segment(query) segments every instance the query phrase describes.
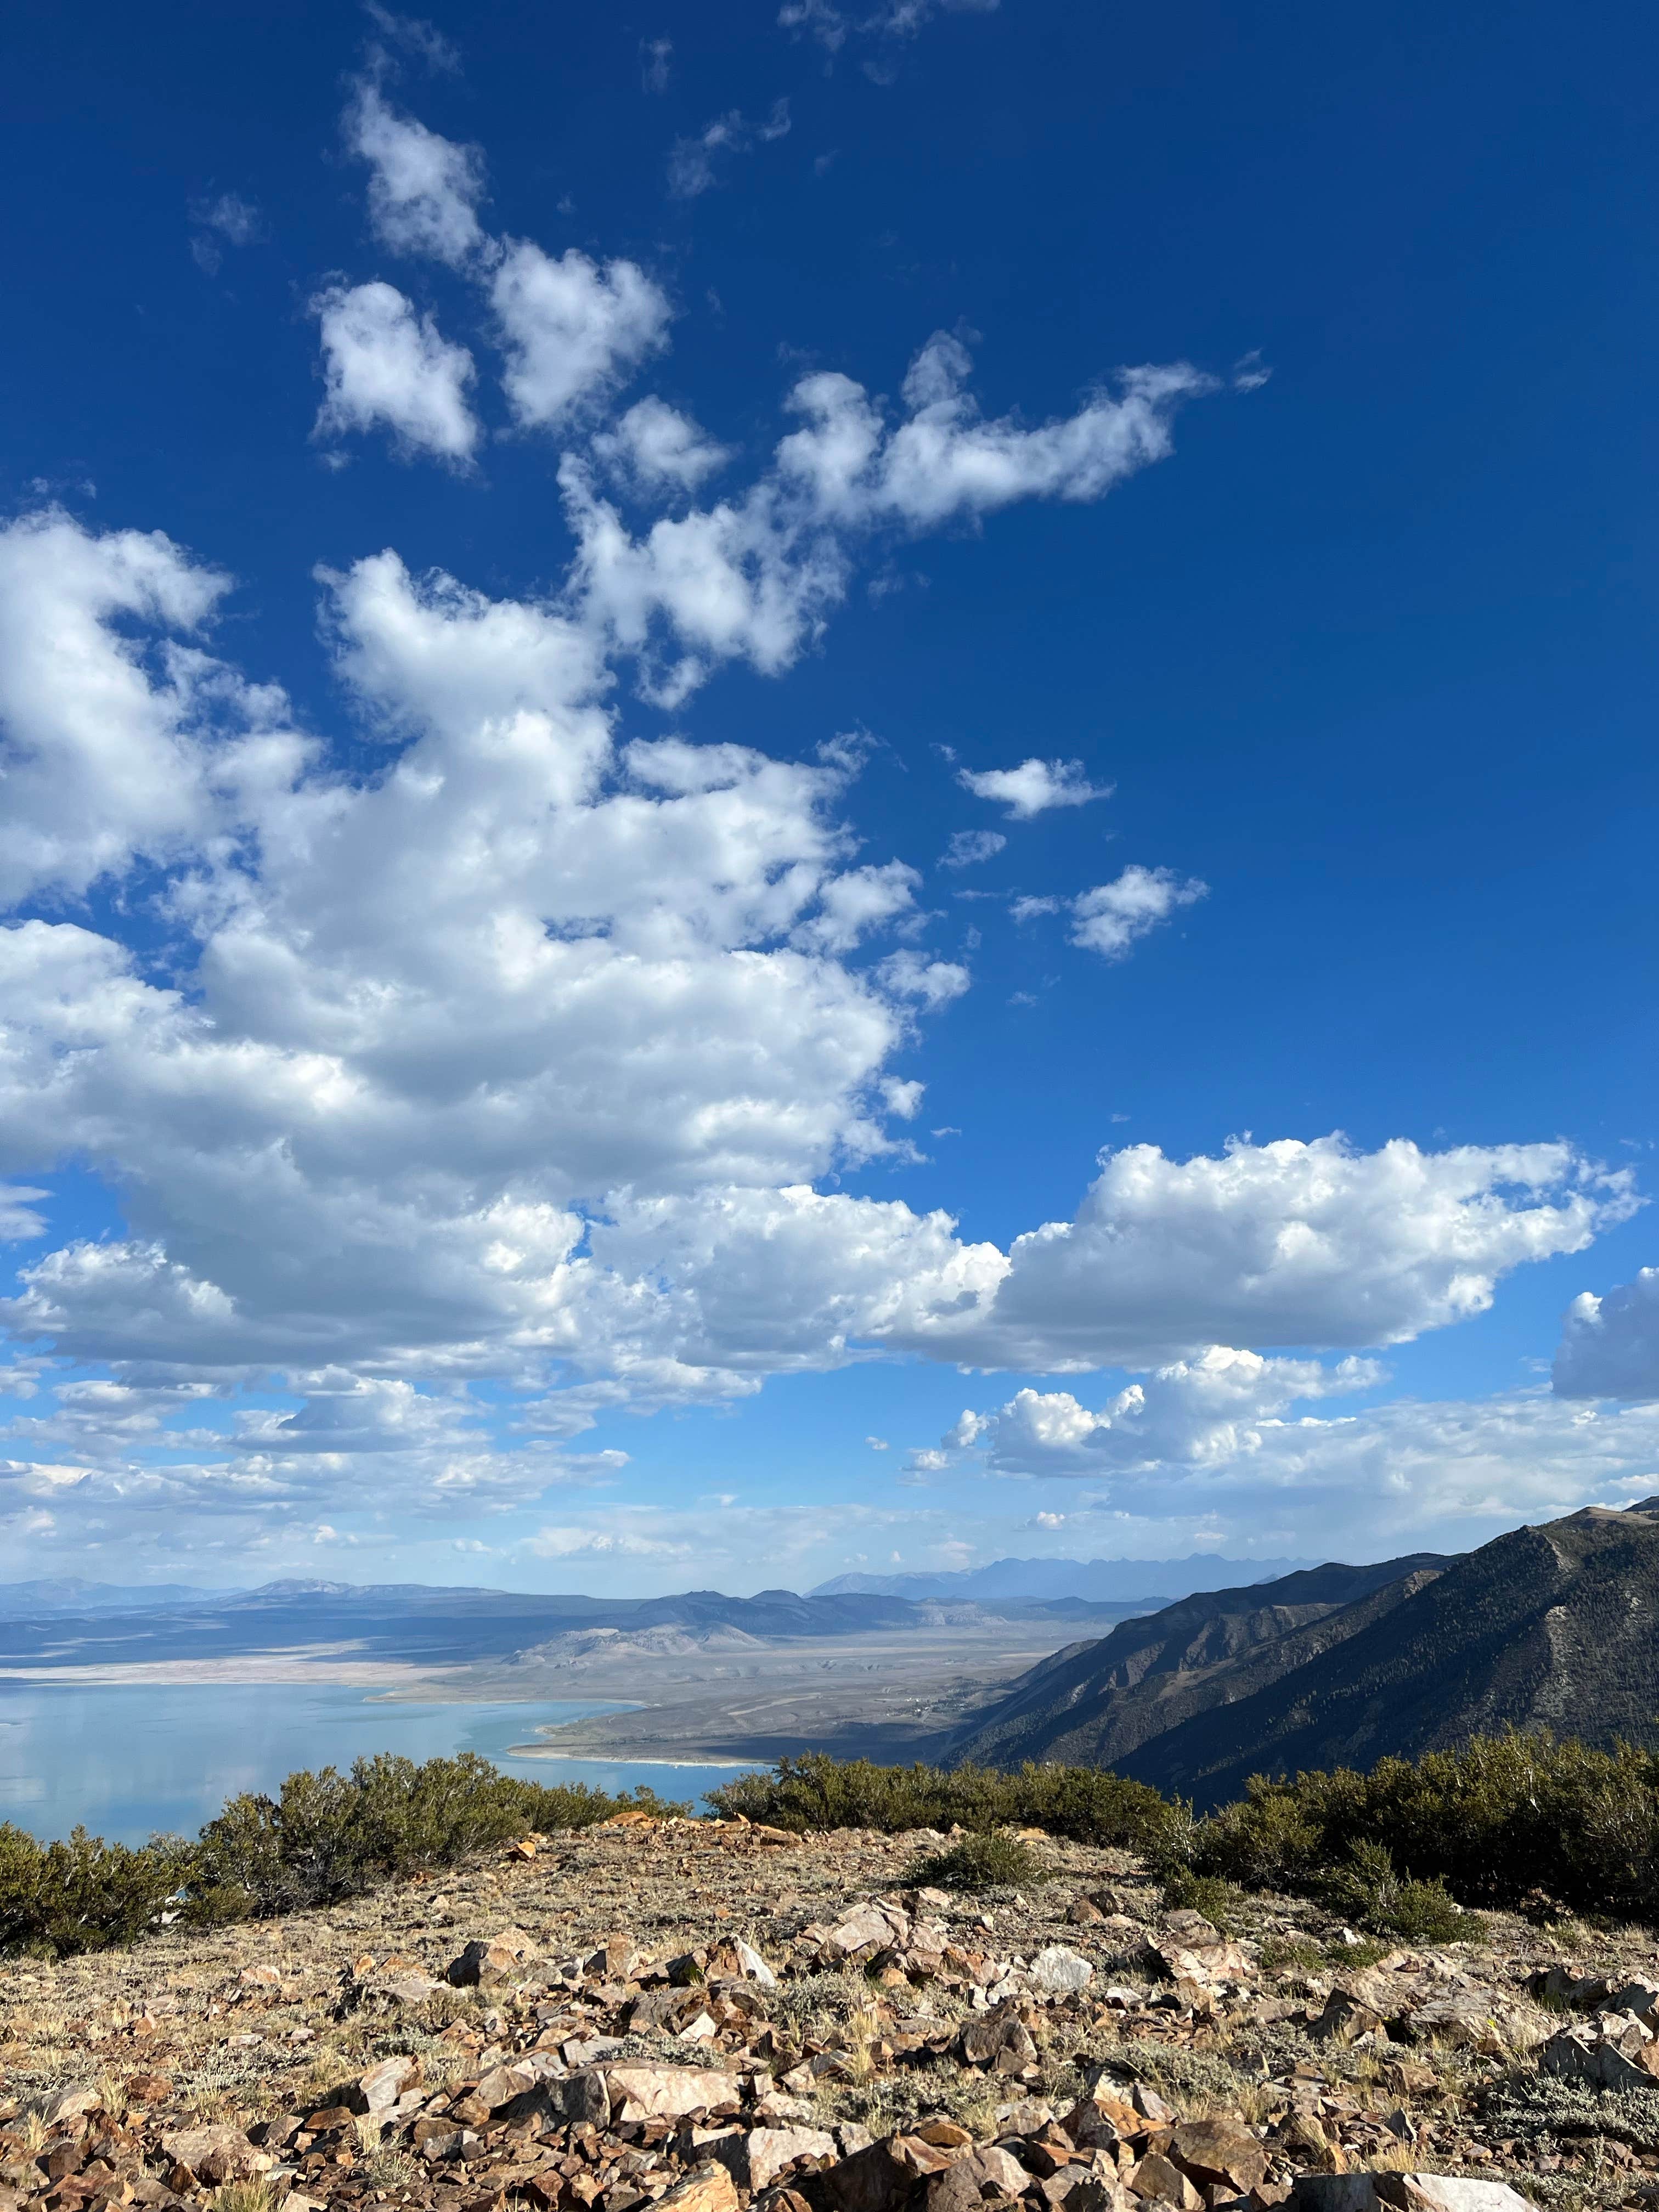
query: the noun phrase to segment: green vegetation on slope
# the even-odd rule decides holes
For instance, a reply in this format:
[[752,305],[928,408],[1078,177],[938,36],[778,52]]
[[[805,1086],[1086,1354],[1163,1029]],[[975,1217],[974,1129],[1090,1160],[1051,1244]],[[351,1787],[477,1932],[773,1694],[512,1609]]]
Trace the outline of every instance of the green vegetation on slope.
[[[1385,1759],[1368,1775],[1345,1769],[1250,1784],[1245,1797],[1199,1820],[1187,1804],[1104,1770],[1031,1765],[1012,1774],[799,1757],[711,1792],[715,1812],[800,1832],[862,1827],[891,1832],[961,1827],[967,1839],[933,1866],[941,1877],[971,1882],[1040,1879],[1041,1870],[1003,1831],[1032,1826],[1063,1839],[1136,1850],[1163,1875],[1170,1899],[1224,1910],[1225,1883],[1316,1896],[1360,1927],[1434,1942],[1480,1932],[1470,1908],[1484,1905],[1653,1919],[1659,1894],[1659,1754],[1510,1733],[1413,1762]],[[239,1796],[193,1840],[163,1837],[137,1850],[76,1834],[45,1846],[16,1826],[0,1823],[0,1952],[60,1955],[129,1943],[167,1913],[209,1925],[335,1902],[420,1869],[448,1865],[521,1834],[583,1828],[628,1808],[684,1812],[643,1790],[620,1799],[582,1785],[547,1787],[504,1776],[471,1753],[422,1764],[389,1756],[288,1778],[278,1797]]]
[[422,1869],[447,1866],[516,1837],[586,1827],[636,1805],[658,1814],[686,1810],[642,1790],[622,1799],[584,1785],[547,1787],[502,1775],[475,1753],[418,1764],[388,1755],[357,1761],[348,1776],[331,1769],[289,1776],[277,1798],[245,1794],[231,1799],[195,1840],[161,1836],[140,1849],[106,1844],[77,1829],[68,1841],[43,1844],[12,1823],[0,1824],[0,1954],[24,1952],[60,1956],[129,1943],[169,1911],[190,1924],[216,1924],[332,1903]]
[[717,1813],[799,1831],[865,1827],[891,1833],[924,1827],[944,1829],[957,1825],[975,1832],[1027,1824],[1080,1843],[1145,1850],[1155,1846],[1165,1835],[1171,1809],[1156,1790],[1099,1768],[1029,1764],[1012,1775],[968,1764],[947,1771],[925,1765],[882,1766],[866,1759],[841,1762],[820,1753],[779,1760],[773,1773],[744,1776],[709,1793],[708,1802]]
[[1032,1824],[1070,1840],[1137,1849],[1160,1869],[1322,1897],[1357,1921],[1427,1940],[1455,1924],[1456,1906],[1540,1905],[1644,1919],[1659,1911],[1659,1755],[1623,1744],[1607,1752],[1540,1735],[1509,1733],[1410,1761],[1384,1759],[1367,1775],[1347,1769],[1302,1774],[1289,1781],[1252,1780],[1243,1798],[1199,1820],[1181,1799],[1165,1799],[1147,1785],[1095,1769],[1028,1765],[1015,1773],[842,1764],[821,1756],[781,1761],[774,1774],[744,1778],[710,1796],[719,1810],[800,1830],[860,1825],[896,1831],[919,1826],[977,1830]]

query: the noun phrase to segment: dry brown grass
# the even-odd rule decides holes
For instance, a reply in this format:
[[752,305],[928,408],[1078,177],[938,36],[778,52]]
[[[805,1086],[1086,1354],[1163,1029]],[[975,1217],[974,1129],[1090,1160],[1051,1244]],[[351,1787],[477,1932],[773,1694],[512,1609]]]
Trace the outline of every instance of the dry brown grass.
[[277,2191],[270,2183],[258,2179],[245,2179],[225,2184],[216,2191],[210,2201],[212,2212],[273,2212],[279,2201]]

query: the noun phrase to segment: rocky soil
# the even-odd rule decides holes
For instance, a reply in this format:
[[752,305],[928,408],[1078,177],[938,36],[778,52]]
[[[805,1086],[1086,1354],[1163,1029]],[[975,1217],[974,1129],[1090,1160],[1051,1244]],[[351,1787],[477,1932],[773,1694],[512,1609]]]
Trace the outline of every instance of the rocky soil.
[[[1650,1934],[1491,1917],[1480,1942],[1418,1951],[1362,1942],[1302,1900],[1240,1899],[1230,1933],[1177,1910],[1130,1856],[1040,1839],[1043,1882],[971,1897],[916,1886],[918,1863],[944,1838],[844,1832],[804,1840],[745,1825],[629,1817],[579,1836],[526,1841],[504,1856],[329,1910],[198,1936],[170,1929],[130,1953],[0,1965],[0,2212],[101,2212],[106,2205],[301,2212],[318,2206],[435,2207],[435,2212],[1263,2212],[1292,2197],[1329,2212],[1470,2212],[1526,2197],[1564,2208],[1659,2203],[1659,1966]],[[1422,2175],[1484,2179],[1460,2193]]]

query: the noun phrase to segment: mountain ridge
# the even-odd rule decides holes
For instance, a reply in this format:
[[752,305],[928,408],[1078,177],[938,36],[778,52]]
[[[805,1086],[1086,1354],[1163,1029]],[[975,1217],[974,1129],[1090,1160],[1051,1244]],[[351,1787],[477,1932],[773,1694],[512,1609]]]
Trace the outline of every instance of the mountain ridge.
[[1237,1559],[1194,1553],[1181,1559],[1149,1560],[1095,1559],[1089,1560],[1005,1558],[973,1569],[879,1575],[848,1572],[815,1586],[810,1595],[862,1594],[948,1600],[1082,1597],[1107,1601],[1172,1601],[1194,1592],[1271,1579],[1315,1565],[1312,1560],[1291,1559]]
[[1659,1747],[1659,1499],[1626,1509],[1589,1507],[1552,1522],[1511,1530],[1464,1556],[1413,1555],[1364,1570],[1334,1565],[1271,1584],[1194,1596],[1121,1625],[1104,1638],[1072,1644],[1019,1677],[951,1741],[950,1755],[1006,1767],[1030,1757],[1105,1765],[1206,1808],[1241,1795],[1250,1776],[1345,1766],[1368,1769],[1386,1755],[1411,1759],[1515,1726],[1608,1745],[1617,1737]]

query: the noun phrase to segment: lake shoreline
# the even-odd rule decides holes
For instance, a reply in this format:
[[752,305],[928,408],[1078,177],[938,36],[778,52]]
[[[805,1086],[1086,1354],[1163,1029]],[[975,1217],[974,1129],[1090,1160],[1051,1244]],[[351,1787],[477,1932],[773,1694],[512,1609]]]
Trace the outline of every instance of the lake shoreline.
[[[290,1773],[331,1767],[344,1773],[357,1759],[385,1754],[416,1760],[474,1753],[521,1780],[583,1784],[620,1796],[644,1786],[701,1804],[705,1791],[747,1770],[742,1761],[680,1759],[671,1790],[659,1762],[544,1749],[534,1733],[580,1721],[616,1723],[622,1701],[535,1697],[493,1700],[375,1696],[373,1685],[325,1680],[314,1670],[278,1678],[157,1680],[137,1668],[124,1680],[76,1679],[73,1669],[55,1669],[45,1680],[0,1676],[0,1816],[45,1842],[67,1837],[78,1825],[112,1843],[143,1844],[154,1833],[194,1834],[238,1794],[275,1795]],[[556,1776],[532,1765],[550,1754],[561,1761]]]

